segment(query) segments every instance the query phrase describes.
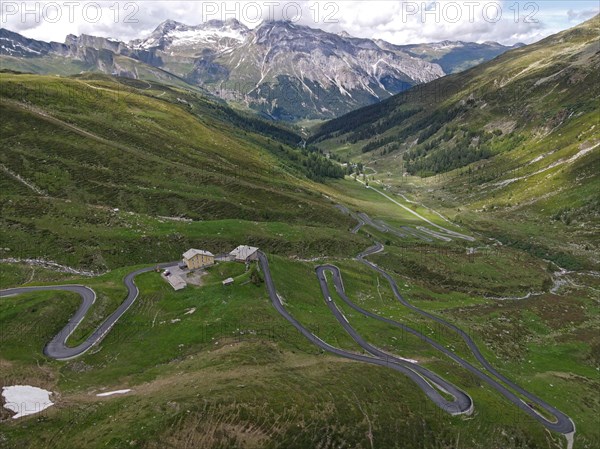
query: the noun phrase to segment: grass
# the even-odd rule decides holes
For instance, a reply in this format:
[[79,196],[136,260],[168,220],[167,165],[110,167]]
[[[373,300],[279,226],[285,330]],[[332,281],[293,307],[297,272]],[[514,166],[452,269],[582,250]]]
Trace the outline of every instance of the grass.
[[246,271],[245,264],[234,262],[220,262],[213,266],[206,268],[207,276],[203,278],[203,283],[211,284],[212,283],[220,283],[225,279],[230,278],[230,277],[239,282],[243,282],[247,281]]
[[[477,403],[476,414],[472,419],[453,418],[438,411],[402,376],[381,368],[354,363],[320,353],[272,310],[263,287],[239,283],[226,290],[217,282],[175,293],[153,272],[137,279],[143,295],[98,348],[77,360],[64,363],[43,360],[38,351],[56,329],[51,325],[67,318],[68,310],[62,307],[48,309],[56,300],[42,293],[0,305],[2,320],[17,325],[27,318],[22,312],[37,303],[45,305],[37,311],[52,319],[40,320],[41,335],[26,334],[28,354],[2,351],[3,383],[16,379],[41,385],[60,393],[60,403],[40,416],[2,425],[1,433],[7,442],[19,441],[22,447],[32,447],[45,440],[48,447],[83,447],[92,437],[98,446],[154,448],[158,442],[178,447],[189,443],[225,447],[307,447],[334,441],[370,446],[370,441],[390,447],[412,447],[433,448],[442,441],[457,447],[485,447],[490,441],[511,448],[547,444],[542,429],[519,412],[497,413],[505,401],[486,388],[478,388],[476,382],[455,366],[426,354],[426,365],[470,391]],[[311,264],[271,257],[272,273],[290,311],[304,323],[332,342],[344,347],[344,333],[328,319]],[[367,308],[382,301],[374,295],[372,275],[348,261],[342,268],[347,289]],[[405,356],[412,354],[409,340],[393,341],[398,329],[388,329],[346,312],[352,323],[375,343],[389,342],[389,348]],[[95,398],[95,392],[131,387],[135,392],[125,397]],[[222,265],[220,275],[240,273],[239,264]],[[98,286],[120,278],[120,271],[91,282]],[[7,317],[7,306],[16,311]]]
[[[297,224],[274,221],[269,222],[232,219],[184,222],[128,211],[115,211],[109,208],[78,204],[58,199],[3,197],[5,207],[3,217],[8,225],[7,231],[0,236],[0,247],[10,248],[2,253],[3,257],[26,258],[41,257],[71,266],[89,268],[103,271],[107,268],[179,259],[184,249],[192,247],[206,248],[216,254],[229,251],[240,244],[249,244],[280,253],[304,257],[322,254],[350,254],[356,252],[366,241],[359,237],[346,238],[337,228],[312,224]],[[332,207],[329,213],[337,215]]]
[[[367,213],[375,217],[383,219],[387,223],[391,225],[407,225],[420,226],[426,224],[419,218],[399,206],[395,205],[387,199],[371,189],[367,189],[361,183],[348,180],[329,183],[327,187],[331,188],[331,192],[332,197],[337,198],[342,202],[349,205],[351,209]],[[426,218],[440,225],[446,224],[451,229],[452,225],[444,222],[438,216],[421,206],[407,203],[400,197],[394,197],[395,200],[406,205],[413,211]]]
[[[571,270],[595,269],[599,242],[597,238],[599,210],[596,191],[600,188],[597,114],[598,90],[587,86],[598,86],[598,15],[587,22],[530,46],[510,51],[493,60],[462,73],[448,76],[375,105],[355,112],[314,129],[314,143],[329,151],[364,164],[368,176],[431,206],[473,231],[496,239]],[[392,141],[369,153],[361,153],[361,147],[390,137]],[[407,117],[401,115],[412,110],[418,111]],[[489,155],[478,161],[478,153]],[[405,176],[408,172],[426,177]]]
[[[398,227],[424,225],[420,219],[373,191],[349,179],[318,184],[306,179],[299,164],[283,156],[275,139],[223,118],[223,111],[209,101],[171,88],[88,76],[75,79],[44,79],[2,74],[3,135],[0,177],[2,220],[0,258],[41,258],[105,273],[99,277],[83,278],[22,264],[0,264],[0,288],[25,284],[80,282],[98,291],[98,301],[70,343],[82,341],[124,298],[123,276],[135,267],[179,258],[189,246],[220,253],[245,243],[267,250],[274,279],[290,313],[325,341],[348,350],[361,351],[331,315],[321,295],[313,268],[324,261],[340,266],[349,297],[363,307],[417,328],[466,358],[471,357],[458,337],[437,327],[394,301],[386,281],[352,258],[376,239],[386,244],[386,252],[370,258],[392,273],[407,300],[466,329],[498,370],[571,416],[577,425],[576,447],[594,449],[600,438],[594,418],[600,406],[594,394],[598,387],[598,306],[593,294],[598,285],[595,276],[572,275],[575,282],[555,295],[548,292],[552,266],[545,259],[549,247],[585,268],[594,249],[593,230],[573,225],[590,219],[579,215],[578,191],[591,197],[594,183],[584,182],[574,190],[516,210],[499,194],[492,209],[488,195],[452,176],[423,179],[399,176],[391,163],[372,176],[416,200],[437,209],[464,226],[451,225],[425,206],[393,198],[434,222],[477,237],[477,242],[419,242],[364,228],[357,236],[347,232],[356,224],[332,207],[337,202]],[[486,449],[493,446],[513,449],[556,447],[564,443],[456,365],[396,328],[361,316],[336,300],[352,324],[374,345],[420,362],[472,394],[476,405],[473,417],[451,417],[439,411],[403,376],[383,368],[351,362],[322,353],[274,311],[263,285],[252,284],[243,265],[230,263],[208,268],[203,285],[176,292],[155,272],[139,276],[140,298],[100,345],[79,359],[63,363],[45,359],[40,350],[65,323],[80,301],[68,293],[35,293],[0,301],[0,385],[34,384],[56,392],[56,405],[40,416],[0,423],[0,447],[131,447],[147,449],[167,447],[358,447]],[[552,172],[552,186],[593,174],[583,159],[569,169]],[[523,301],[492,301],[487,296],[520,295],[540,289],[546,293]],[[132,395],[99,399],[95,393],[132,387]],[[465,254],[469,246],[479,247],[472,264]],[[537,185],[532,181],[519,199],[520,204]],[[237,280],[229,289],[220,284],[229,275]],[[175,101],[184,94],[191,107]],[[510,245],[496,244],[507,237],[514,237]],[[22,180],[42,190],[38,194]]]
[[[82,435],[113,446],[156,447],[157,441],[177,447],[191,443],[227,447],[312,447],[330,441],[369,447],[370,441],[391,447],[436,447],[441,441],[458,448],[488,447],[491,442],[508,447],[548,447],[552,445],[542,427],[506,403],[504,399],[419,341],[393,327],[360,316],[337,301],[346,316],[369,342],[404,357],[413,358],[467,390],[476,401],[476,415],[471,419],[451,418],[436,411],[403,376],[375,367],[364,366],[332,357],[313,347],[273,311],[263,287],[243,283],[248,275],[241,264],[225,264],[210,268],[203,287],[174,292],[153,272],[138,278],[142,296],[99,347],[80,359],[63,364],[43,359],[38,351],[56,330],[48,324],[64,322],[68,314],[60,315],[53,309],[43,313],[57,314],[56,321],[43,320],[43,331],[24,345],[32,350],[28,355],[11,353],[1,356],[7,382],[30,382],[61,393],[61,402],[43,416],[3,426],[2,434],[10,441],[24,441],[27,448],[49,438],[59,447],[83,447]],[[473,266],[463,263],[457,252],[441,253],[438,262],[421,257],[416,246],[391,238],[385,253],[371,258],[394,273],[404,295],[415,305],[438,314],[469,331],[491,363],[508,376],[574,418],[581,447],[593,447],[598,438],[592,417],[598,405],[591,401],[575,406],[598,385],[589,336],[575,332],[594,324],[598,311],[577,312],[591,303],[584,293],[575,301],[565,299],[551,307],[547,296],[524,302],[494,302],[481,298],[483,294],[520,292],[537,286],[547,274],[546,264],[517,249],[501,248],[497,254],[476,258]],[[313,268],[319,261],[304,262],[280,255],[269,255],[274,279],[290,313],[327,342],[354,351],[361,351],[330,314],[322,298]],[[367,227],[340,251],[345,255],[320,258],[340,266],[349,296],[361,306],[414,327],[470,359],[462,341],[406,310],[393,300],[387,283],[347,256],[368,245],[365,234],[378,234]],[[308,234],[303,226],[224,220],[187,223],[107,210],[107,216],[124,217],[144,230],[145,235],[159,234],[175,228],[191,236],[239,238],[246,230],[301,239]],[[124,297],[119,284],[128,267],[85,282],[101,292],[98,308],[82,326],[80,338]],[[398,225],[411,223],[401,208],[391,208],[380,195],[354,199],[357,210],[364,205],[373,218],[391,219]],[[330,183],[323,188],[332,199],[343,201],[365,191],[349,181]],[[133,387],[133,396],[99,400],[94,395],[98,391]],[[3,278],[10,284],[17,284],[24,274],[15,268]],[[431,250],[466,248],[464,243],[431,244]],[[351,235],[346,231],[326,234],[322,241],[342,240]],[[23,315],[16,312],[1,320],[18,327]],[[226,276],[237,277],[234,287],[226,290],[219,282]],[[40,298],[35,296],[12,304],[19,309]],[[421,275],[425,266],[439,277]],[[36,432],[31,436],[29,424],[35,422]],[[579,340],[554,343],[570,336]],[[311,233],[323,231],[326,227],[313,227]],[[131,231],[123,224],[124,235]]]
[[0,77],[0,107],[3,112],[0,169],[2,224],[4,231],[0,239],[3,257],[20,259],[38,257],[75,267],[103,271],[139,263],[150,263],[178,258],[185,247],[202,246],[220,253],[240,244],[251,244],[270,251],[303,257],[324,254],[346,254],[358,248],[363,239],[356,238],[349,242],[335,236],[351,225],[351,220],[338,213],[321,194],[319,185],[307,179],[307,157],[301,151],[272,139],[295,140],[290,131],[238,114],[209,98],[163,85],[91,75],[69,78],[2,73]]
[[[386,243],[386,252],[369,257],[374,262],[394,273],[405,296],[418,307],[431,311],[467,330],[491,363],[507,376],[571,416],[577,425],[576,447],[594,447],[599,442],[596,430],[598,404],[592,391],[598,387],[597,335],[592,330],[597,326],[598,312],[593,289],[597,287],[591,277],[574,274],[575,286],[560,289],[559,295],[549,294],[552,273],[558,268],[547,259],[557,260],[560,266],[583,269],[592,267],[587,261],[596,247],[592,233],[596,225],[591,217],[579,216],[579,222],[570,226],[560,221],[547,222],[544,218],[558,209],[556,204],[544,212],[545,199],[534,205],[536,212],[527,216],[532,207],[518,209],[506,207],[474,211],[475,207],[458,201],[470,197],[452,177],[441,176],[434,179],[401,178],[392,173],[371,175],[413,199],[431,205],[445,215],[462,223],[462,232],[477,236],[476,243],[419,243],[402,240],[366,227],[363,231]],[[344,182],[333,186],[341,192],[339,198],[353,209],[367,211],[374,218],[382,218],[398,226],[411,224],[410,219],[355,184],[347,187],[349,198],[344,198]],[[362,306],[427,331],[427,324],[419,321],[393,303],[380,300],[379,295],[386,296],[385,288],[373,283],[368,287],[355,293]],[[344,312],[351,322],[374,343],[380,343],[400,355],[405,355],[410,342],[402,345],[391,339],[384,326],[373,324],[344,307]],[[570,176],[585,180],[598,180],[592,173],[589,158],[555,174],[549,182]],[[587,183],[570,190],[557,187],[563,196],[554,198],[563,201],[567,194],[572,205],[581,204],[594,183]],[[450,344],[460,354],[465,356],[461,343],[451,335],[431,329],[436,340]],[[536,291],[544,294],[520,301],[490,301],[486,296],[520,296]],[[425,362],[439,373],[448,373],[449,366],[435,359]],[[498,399],[478,399],[474,390],[469,390],[481,407],[487,407]],[[522,447],[534,447],[535,443],[528,437],[518,438]],[[532,182],[521,194],[530,196],[532,188],[548,188]],[[471,259],[466,256],[466,246],[478,246],[477,251]],[[412,351],[415,358],[423,357],[422,347]],[[351,275],[344,280],[349,290],[353,279]],[[382,173],[381,161],[373,165]],[[466,378],[461,377],[458,385],[465,385]],[[503,241],[506,245],[500,245],[493,238]],[[346,264],[344,274],[352,270]]]
[[57,281],[69,280],[77,276],[71,274],[59,272],[51,269],[33,265],[29,265],[25,263],[0,263],[0,287],[1,289],[22,285],[28,283],[32,283],[45,284]]
[[532,292],[547,291],[553,283],[547,269],[547,264],[522,252],[494,247],[481,249],[479,253],[468,255],[464,248],[456,248],[431,244],[425,244],[417,246],[406,245],[401,247],[391,246],[385,253],[374,255],[371,259],[378,264],[408,278],[425,277],[428,285],[436,286],[439,291],[458,292],[487,297],[523,297]]

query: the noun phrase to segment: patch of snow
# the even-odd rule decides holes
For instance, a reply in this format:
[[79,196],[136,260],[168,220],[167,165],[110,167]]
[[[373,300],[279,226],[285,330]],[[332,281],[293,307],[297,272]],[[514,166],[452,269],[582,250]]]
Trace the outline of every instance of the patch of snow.
[[[183,217],[174,217],[162,216],[158,216],[159,219],[173,221],[191,223],[189,222],[193,222],[193,219],[191,219]],[[162,95],[162,94],[160,95],[161,97]],[[165,92],[162,93],[164,94]]]
[[[434,48],[439,50],[444,49],[448,49],[448,50],[456,48],[461,48],[465,45],[461,42],[441,41],[443,42],[436,43],[432,45]],[[423,50],[424,52],[427,50]]]
[[572,419],[569,418],[573,426],[573,432],[564,435],[567,441],[567,449],[573,449],[574,442],[576,430],[576,426]]
[[405,358],[397,356],[394,356],[397,358],[401,360],[409,363],[418,364],[419,362],[417,360]]
[[[18,47],[24,51],[29,53],[33,53],[41,56],[41,52],[35,50],[27,47],[18,42],[11,40],[13,39],[5,38],[0,38],[0,40],[6,41],[13,45],[14,47]],[[2,44],[2,49],[9,52],[10,54],[15,53],[15,50],[11,48],[3,46]]]
[[150,38],[146,40],[137,45],[132,46],[134,49],[138,49],[145,50],[150,49],[159,45],[159,43],[156,39],[152,38]]
[[246,36],[238,30],[228,29],[216,29],[202,30],[198,29],[184,30],[175,30],[167,36],[173,40],[171,45],[175,46],[190,45],[206,42],[216,42],[222,39],[231,39],[239,41],[243,41]]
[[115,395],[120,395],[128,393],[132,391],[131,389],[122,389],[124,390],[119,390],[108,392],[96,394],[97,397],[105,397]]
[[26,416],[39,413],[55,404],[50,401],[51,392],[40,388],[24,385],[17,385],[15,386],[6,386],[1,390],[5,403],[3,407],[16,413],[12,419],[17,419]]

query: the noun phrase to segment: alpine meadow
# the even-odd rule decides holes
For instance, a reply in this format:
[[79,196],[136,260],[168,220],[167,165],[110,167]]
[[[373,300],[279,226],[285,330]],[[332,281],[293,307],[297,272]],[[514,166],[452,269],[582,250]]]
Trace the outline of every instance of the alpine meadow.
[[[3,2],[0,39],[0,449],[207,449],[594,449],[600,447],[600,21],[597,2],[428,2],[302,2],[263,5],[255,2],[143,2],[83,3],[83,10],[58,2]],[[92,8],[100,18],[88,20]],[[490,20],[491,9],[503,13]]]

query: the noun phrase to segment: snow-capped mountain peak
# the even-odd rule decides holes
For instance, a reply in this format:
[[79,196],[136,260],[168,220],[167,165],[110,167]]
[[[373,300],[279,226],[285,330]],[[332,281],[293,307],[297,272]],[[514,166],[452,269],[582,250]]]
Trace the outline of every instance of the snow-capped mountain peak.
[[400,46],[378,39],[355,38],[344,32],[336,34],[287,21],[265,21],[252,30],[233,18],[225,21],[215,20],[192,26],[172,20],[163,21],[147,37],[126,43],[117,40],[85,35],[69,35],[64,44],[35,41],[0,28],[0,55],[25,58],[60,56],[83,62],[94,70],[136,78],[140,76],[127,58],[160,69],[153,76],[175,76],[180,80],[208,90],[228,100],[238,102],[277,119],[294,120],[308,118],[327,119],[379,101],[421,83],[432,81],[457,68],[461,70],[503,52],[507,47],[447,41],[438,43]]
[[154,49],[160,49],[164,50],[168,49],[181,47],[195,50],[209,46],[219,46],[223,40],[231,40],[239,42],[243,42],[249,32],[248,28],[235,19],[229,19],[226,21],[212,20],[196,26],[189,26],[179,22],[168,20],[160,24],[151,35],[144,39],[130,42],[132,48],[145,50]]

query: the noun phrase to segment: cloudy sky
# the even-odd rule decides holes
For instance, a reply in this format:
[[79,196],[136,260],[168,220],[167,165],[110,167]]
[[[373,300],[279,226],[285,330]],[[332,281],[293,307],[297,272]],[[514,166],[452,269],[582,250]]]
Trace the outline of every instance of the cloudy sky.
[[311,0],[281,1],[264,0],[252,1],[88,1],[84,0],[44,1],[21,1],[1,0],[1,26],[31,38],[62,42],[67,34],[88,34],[116,38],[125,41],[146,36],[162,21],[170,19],[193,25],[212,19],[225,19],[234,17],[252,28],[264,20],[287,20],[333,32],[345,31],[357,37],[380,38],[398,44],[453,40],[484,42],[489,40],[511,45],[517,42],[531,43],[551,34],[571,27],[599,13],[599,0],[567,1],[464,0],[452,1],[412,1],[406,0],[384,1],[315,1]]

